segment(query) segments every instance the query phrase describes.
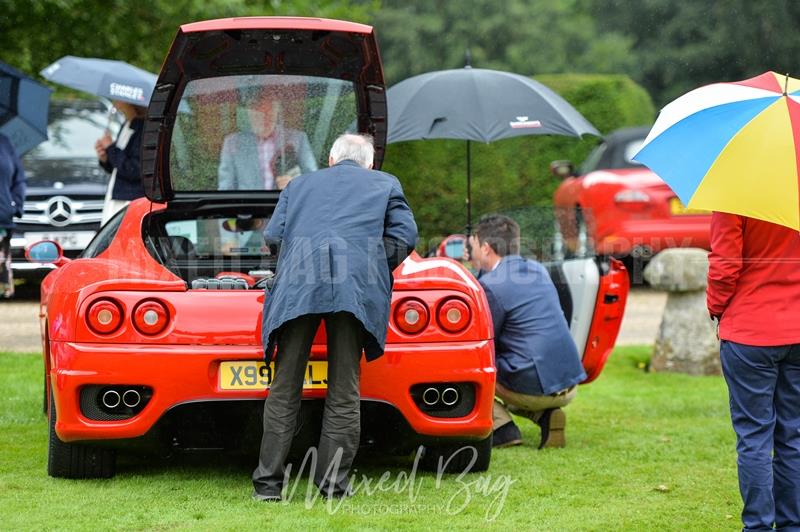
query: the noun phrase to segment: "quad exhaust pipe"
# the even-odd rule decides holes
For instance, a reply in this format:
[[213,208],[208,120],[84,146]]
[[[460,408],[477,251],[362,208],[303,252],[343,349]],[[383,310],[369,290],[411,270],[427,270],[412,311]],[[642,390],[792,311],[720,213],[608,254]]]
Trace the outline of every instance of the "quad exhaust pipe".
[[103,392],[101,398],[101,402],[103,407],[108,410],[116,410],[123,406],[132,409],[140,406],[142,399],[141,393],[136,389],[131,388],[123,390],[111,388]]
[[422,394],[422,402],[429,407],[442,406],[450,407],[456,404],[460,400],[460,395],[457,389],[453,387],[448,387],[441,391],[437,388],[432,386],[425,389]]

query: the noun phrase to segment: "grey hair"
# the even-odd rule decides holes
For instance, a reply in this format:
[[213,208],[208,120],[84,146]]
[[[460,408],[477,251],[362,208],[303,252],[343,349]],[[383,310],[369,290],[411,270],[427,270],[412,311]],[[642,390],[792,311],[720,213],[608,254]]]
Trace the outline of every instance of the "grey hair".
[[334,165],[344,160],[352,160],[364,168],[371,168],[374,160],[374,142],[372,136],[365,134],[343,134],[336,139],[330,151],[330,155]]

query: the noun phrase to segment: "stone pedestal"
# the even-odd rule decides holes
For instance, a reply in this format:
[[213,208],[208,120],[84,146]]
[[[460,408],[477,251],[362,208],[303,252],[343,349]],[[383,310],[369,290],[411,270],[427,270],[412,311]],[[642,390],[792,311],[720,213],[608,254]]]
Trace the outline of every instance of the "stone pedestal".
[[708,316],[705,291],[708,268],[707,251],[695,248],[676,248],[663,251],[653,258],[644,271],[644,277],[654,289],[668,291],[668,296],[654,350],[651,365],[652,371],[672,371],[696,375],[721,374],[719,355],[719,342],[716,337],[715,325]]

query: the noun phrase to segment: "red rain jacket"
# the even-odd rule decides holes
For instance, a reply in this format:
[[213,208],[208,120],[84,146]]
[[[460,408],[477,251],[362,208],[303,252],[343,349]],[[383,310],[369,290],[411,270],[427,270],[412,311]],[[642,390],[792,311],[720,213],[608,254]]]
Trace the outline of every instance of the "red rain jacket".
[[711,251],[709,258],[707,306],[711,316],[721,316],[719,334],[721,339],[754,346],[774,346],[800,343],[800,233],[782,226],[738,215],[713,212],[710,229]]

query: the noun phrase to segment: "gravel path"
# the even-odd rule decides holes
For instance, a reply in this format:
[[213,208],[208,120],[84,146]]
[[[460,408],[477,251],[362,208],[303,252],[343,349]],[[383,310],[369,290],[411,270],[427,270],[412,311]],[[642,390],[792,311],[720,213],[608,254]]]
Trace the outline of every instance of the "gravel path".
[[655,291],[648,288],[633,288],[629,294],[621,328],[615,345],[653,345],[659,328],[668,293]]
[[[658,331],[664,306],[666,302],[666,293],[658,292],[645,288],[634,288],[629,295],[621,329],[617,341],[617,345],[652,345]],[[0,301],[0,351],[31,352],[39,352],[41,348],[38,321],[38,303],[31,294],[26,299],[9,301]]]
[[17,352],[41,352],[41,344],[38,320],[38,302],[31,300],[23,301],[13,300],[11,301],[0,301],[0,352],[12,351]]

